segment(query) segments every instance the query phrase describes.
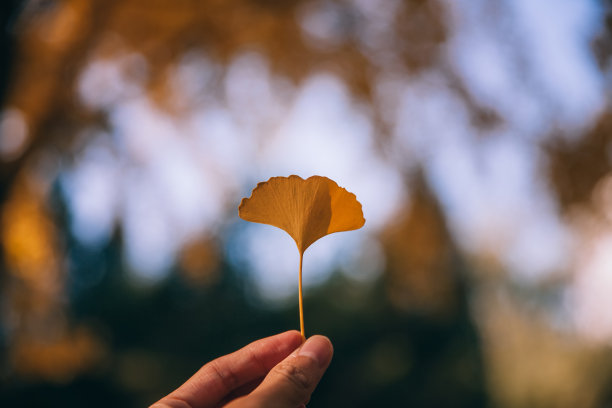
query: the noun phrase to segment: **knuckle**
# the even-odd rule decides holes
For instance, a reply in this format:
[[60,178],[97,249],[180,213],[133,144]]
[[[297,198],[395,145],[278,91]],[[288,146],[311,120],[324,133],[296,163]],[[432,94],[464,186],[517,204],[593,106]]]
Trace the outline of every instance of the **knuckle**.
[[152,408],[191,408],[191,405],[187,402],[183,400],[174,398],[168,396],[159,401],[151,406],[149,407]]
[[295,387],[300,390],[304,391],[309,390],[312,386],[314,382],[312,378],[308,375],[306,371],[302,368],[286,362],[281,362],[275,369],[278,374],[286,379]]
[[214,375],[219,378],[224,387],[230,390],[232,390],[239,385],[239,380],[234,372],[230,369],[228,369],[219,364],[218,360],[214,360],[209,363],[209,367]]
[[266,368],[266,364],[265,362],[258,353],[257,353],[252,349],[248,349],[247,351],[248,361],[250,361],[254,363],[262,372],[268,372],[270,367]]

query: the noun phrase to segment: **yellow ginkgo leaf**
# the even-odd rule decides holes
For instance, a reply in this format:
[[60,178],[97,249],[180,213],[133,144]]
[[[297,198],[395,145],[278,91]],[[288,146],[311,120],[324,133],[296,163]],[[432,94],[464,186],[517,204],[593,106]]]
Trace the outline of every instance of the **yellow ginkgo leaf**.
[[365,222],[361,205],[357,200],[355,195],[340,187],[333,181],[328,178],[319,176],[313,176],[305,180],[297,176],[293,175],[289,177],[272,177],[266,182],[259,183],[252,193],[251,198],[243,198],[239,208],[239,216],[247,221],[273,225],[286,231],[295,241],[300,255],[299,284],[300,324],[303,337],[304,334],[302,295],[302,262],[304,252],[312,243],[329,234],[336,232],[353,230],[361,228]]

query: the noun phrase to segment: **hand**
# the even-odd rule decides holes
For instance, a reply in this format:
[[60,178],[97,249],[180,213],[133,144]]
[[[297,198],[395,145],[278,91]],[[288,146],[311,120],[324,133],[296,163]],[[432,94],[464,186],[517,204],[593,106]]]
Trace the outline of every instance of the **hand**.
[[333,354],[333,346],[327,337],[317,335],[310,337],[303,345],[300,333],[296,331],[290,331],[256,341],[235,352],[212,361],[205,365],[185,383],[167,396],[151,406],[151,408],[195,408],[214,407],[237,408],[293,408],[304,407],[328,366]]

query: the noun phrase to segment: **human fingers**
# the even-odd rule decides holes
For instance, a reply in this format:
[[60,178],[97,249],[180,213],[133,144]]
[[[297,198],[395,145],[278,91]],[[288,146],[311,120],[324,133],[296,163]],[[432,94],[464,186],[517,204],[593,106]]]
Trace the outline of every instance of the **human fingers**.
[[240,397],[247,395],[259,386],[265,377],[262,376],[243,385],[239,387],[234,390],[219,402],[218,407],[224,407],[228,403]]
[[226,408],[295,408],[308,402],[312,393],[329,365],[333,354],[333,346],[327,337],[316,335],[310,338],[295,352],[274,367],[259,386],[250,394],[234,401],[226,406]]
[[151,408],[175,407],[188,408],[203,408],[216,406],[228,395],[238,388],[265,376],[276,365],[285,358],[301,344],[302,340],[300,333],[296,331],[290,331],[256,341],[235,352],[216,359],[205,365],[194,375],[176,390],[155,404]]

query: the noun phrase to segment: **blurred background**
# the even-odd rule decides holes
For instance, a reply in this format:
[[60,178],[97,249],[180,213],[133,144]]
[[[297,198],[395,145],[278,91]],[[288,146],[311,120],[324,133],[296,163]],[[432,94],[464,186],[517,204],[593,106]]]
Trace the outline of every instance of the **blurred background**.
[[612,407],[612,222],[612,7],[605,0],[282,0],[5,0],[0,6],[0,406],[144,407],[174,389],[207,361],[261,337],[298,327],[297,288],[298,251],[289,236],[274,227],[244,222],[237,217],[237,205],[258,183],[272,176],[325,175],[358,196],[367,220],[362,230],[328,236],[310,247],[304,259],[306,331],[329,335],[336,349],[333,363],[313,397],[312,407]]

